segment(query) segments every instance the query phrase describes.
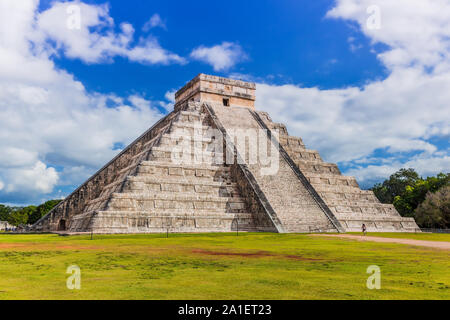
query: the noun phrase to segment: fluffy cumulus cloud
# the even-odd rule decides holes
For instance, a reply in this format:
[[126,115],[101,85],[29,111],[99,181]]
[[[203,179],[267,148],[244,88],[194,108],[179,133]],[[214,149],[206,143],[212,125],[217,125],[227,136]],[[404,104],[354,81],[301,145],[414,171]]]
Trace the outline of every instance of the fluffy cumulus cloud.
[[229,69],[238,63],[247,59],[247,56],[239,44],[234,43],[230,42],[223,42],[222,44],[213,46],[211,47],[201,46],[193,50],[190,55],[192,59],[201,61],[211,65],[215,71],[221,71]]
[[338,0],[336,6],[326,14],[330,18],[351,20],[357,22],[364,34],[368,36],[374,43],[382,43],[388,45],[390,49],[378,55],[388,68],[392,68],[415,66],[420,67],[443,68],[448,69],[450,58],[449,48],[450,44],[450,3],[446,0],[432,0],[428,1],[414,0],[398,0],[394,1],[386,0]]
[[[49,9],[39,14],[36,19],[36,37],[44,40],[43,50],[54,53],[63,52],[68,58],[78,58],[89,63],[95,63],[109,61],[116,56],[121,56],[140,63],[157,64],[185,63],[185,59],[162,48],[156,39],[152,37],[139,39],[137,44],[133,46],[135,29],[128,23],[122,23],[119,27],[120,31],[116,32],[114,22],[109,13],[109,7],[105,5],[90,5],[79,2],[57,2]],[[163,22],[157,20],[154,15],[151,20],[154,26]]]
[[424,2],[420,0],[338,0],[335,5],[327,14],[328,18],[356,22],[362,31],[374,44],[381,43],[389,48],[376,54],[390,72],[385,79],[369,83],[362,87],[351,87],[335,90],[323,90],[292,85],[277,86],[264,84],[258,85],[257,96],[259,106],[270,113],[276,120],[286,122],[292,134],[302,136],[308,145],[320,150],[327,161],[339,162],[346,173],[357,176],[363,183],[386,177],[398,168],[411,167],[418,169],[421,174],[427,175],[450,170],[448,142],[450,134],[450,120],[449,116],[450,86],[450,3],[446,0],[432,0]]
[[[73,185],[81,182],[119,151],[118,146],[126,145],[163,115],[159,111],[159,102],[150,101],[138,95],[123,97],[86,91],[83,85],[70,74],[56,67],[52,61],[52,56],[61,50],[70,57],[77,57],[86,61],[93,62],[119,54],[129,54],[141,47],[128,48],[128,38],[132,31],[131,26],[122,26],[122,33],[103,36],[87,30],[98,23],[103,23],[107,26],[111,23],[106,7],[79,4],[86,14],[86,26],[79,30],[80,36],[68,37],[58,26],[59,17],[56,12],[66,15],[65,7],[69,3],[57,3],[45,12],[37,13],[38,0],[1,0],[0,5],[0,111],[0,202],[22,201],[26,203],[40,201],[44,195],[54,192],[55,186]],[[153,63],[167,61],[163,54],[155,52],[154,58],[147,57],[145,61]],[[135,60],[141,55],[136,53]],[[147,52],[153,52],[150,47]]]
[[58,182],[59,177],[55,169],[51,167],[47,167],[42,161],[36,161],[36,163],[30,167],[26,167],[10,168],[5,175],[8,180],[8,184],[6,187],[6,192],[31,192],[50,193],[53,189],[54,185]]

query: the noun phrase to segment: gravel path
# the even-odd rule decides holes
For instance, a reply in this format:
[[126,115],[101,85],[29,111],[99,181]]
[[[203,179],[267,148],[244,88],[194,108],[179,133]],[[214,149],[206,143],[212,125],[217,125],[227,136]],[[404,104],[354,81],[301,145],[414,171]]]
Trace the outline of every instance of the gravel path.
[[343,234],[343,235],[314,234],[313,234],[313,236],[328,237],[343,238],[356,240],[361,241],[369,241],[387,243],[396,243],[410,245],[427,247],[448,250],[450,250],[450,242],[440,241],[431,241],[410,239],[396,238],[389,238],[370,236],[363,236]]

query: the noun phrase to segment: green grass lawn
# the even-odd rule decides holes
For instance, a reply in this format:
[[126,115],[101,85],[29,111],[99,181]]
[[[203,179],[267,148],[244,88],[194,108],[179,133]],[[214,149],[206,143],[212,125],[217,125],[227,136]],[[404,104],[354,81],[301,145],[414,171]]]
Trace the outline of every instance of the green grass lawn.
[[[450,299],[450,251],[404,245],[353,241],[344,239],[313,237],[307,235],[285,234],[248,233],[237,236],[233,234],[171,234],[168,239],[163,235],[94,235],[94,241],[88,236],[61,237],[56,235],[0,235],[0,299]],[[66,286],[66,270],[71,264],[81,267],[81,290],[69,290]],[[378,265],[381,269],[381,290],[369,290],[366,286],[367,275],[366,270],[369,265]],[[408,235],[413,238],[418,235]]]

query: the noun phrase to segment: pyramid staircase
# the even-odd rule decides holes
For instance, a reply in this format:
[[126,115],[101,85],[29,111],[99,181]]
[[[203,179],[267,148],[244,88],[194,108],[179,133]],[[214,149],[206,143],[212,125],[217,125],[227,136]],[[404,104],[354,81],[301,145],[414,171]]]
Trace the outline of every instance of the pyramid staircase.
[[[290,166],[288,159],[284,158],[279,150],[275,146],[276,156],[276,160],[270,165],[276,165],[275,171],[271,174],[266,174],[264,168],[265,164],[259,158],[252,162],[248,156],[249,151],[249,144],[245,144],[245,146],[239,149],[246,153],[245,160],[243,153],[241,156],[256,180],[262,191],[265,195],[281,225],[282,232],[339,232],[343,230],[339,223],[335,218],[331,212],[327,212],[325,208],[320,205],[320,199],[313,191],[308,181],[302,181],[296,172],[294,167]],[[220,123],[218,126],[223,126],[228,133],[235,132],[239,134],[247,132],[250,134],[258,135],[264,141],[258,141],[263,145],[270,145],[272,142],[270,138],[259,135],[259,131],[263,129],[254,117],[253,112],[249,108],[239,107],[231,107],[225,108],[216,104],[208,103],[207,105]],[[239,142],[234,141],[236,145]],[[243,130],[238,132],[235,130]]]
[[[36,223],[34,229],[42,231],[56,230],[72,232],[121,233],[166,232],[177,232],[266,231],[274,231],[271,227],[257,225],[253,217],[258,213],[249,212],[246,203],[230,173],[231,167],[215,163],[223,163],[223,154],[214,151],[214,138],[207,133],[210,127],[204,124],[206,115],[199,112],[199,103],[188,103],[185,109],[170,114],[152,128],[72,194],[48,215]],[[176,159],[174,150],[181,145],[183,151]],[[115,171],[114,177],[107,179]],[[66,222],[62,226],[60,220]]]
[[381,204],[371,190],[361,190],[355,178],[350,176],[343,176],[338,168],[336,164],[324,162],[316,150],[307,149],[301,138],[289,135],[285,125],[278,123],[274,123],[266,112],[257,112],[268,128],[279,132],[279,143],[286,151],[294,162],[306,177],[310,183],[339,221],[346,231],[361,231],[361,226],[364,222],[368,231],[395,232],[399,231],[404,232],[413,232],[420,231],[413,218],[405,217],[401,217],[392,204]]

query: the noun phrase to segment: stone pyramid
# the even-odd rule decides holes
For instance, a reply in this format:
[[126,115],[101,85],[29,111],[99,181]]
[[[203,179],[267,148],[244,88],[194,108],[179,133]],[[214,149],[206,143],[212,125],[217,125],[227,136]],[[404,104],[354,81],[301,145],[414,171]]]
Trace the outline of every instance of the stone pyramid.
[[31,228],[35,231],[118,233],[184,232],[264,231],[269,232],[334,232],[359,231],[364,222],[369,231],[387,231],[412,232],[418,229],[414,219],[401,217],[392,205],[381,204],[371,191],[361,190],[353,177],[342,176],[337,166],[323,161],[317,151],[307,149],[300,138],[289,136],[285,126],[272,121],[267,113],[254,110],[256,84],[200,74],[177,92],[174,110],[151,127]]

